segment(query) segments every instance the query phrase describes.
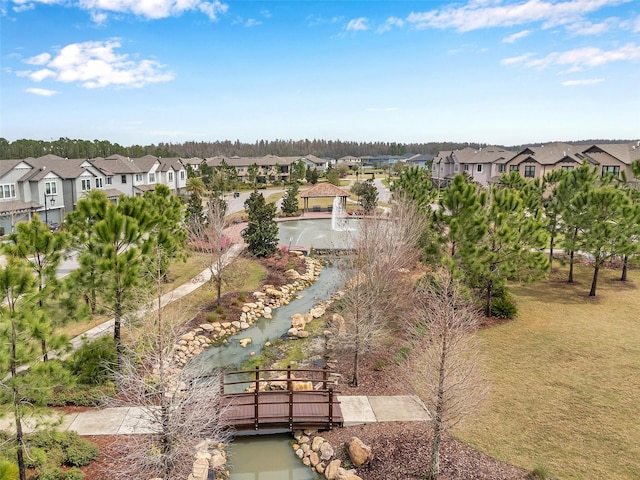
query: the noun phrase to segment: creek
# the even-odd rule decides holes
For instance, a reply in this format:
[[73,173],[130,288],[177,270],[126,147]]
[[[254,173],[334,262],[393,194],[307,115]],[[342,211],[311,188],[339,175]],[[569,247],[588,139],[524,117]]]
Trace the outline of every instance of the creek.
[[[251,357],[251,351],[258,355],[262,352],[265,342],[274,340],[286,334],[291,325],[291,315],[295,313],[307,313],[317,303],[326,300],[339,289],[342,279],[340,269],[335,265],[325,265],[315,283],[299,293],[299,298],[292,300],[289,304],[273,310],[271,319],[260,318],[249,328],[230,338],[226,344],[209,348],[193,360],[195,364],[211,371],[220,368],[232,371],[241,370],[243,362]],[[311,480],[321,478],[300,462],[289,445],[290,435],[263,435],[236,437],[232,443],[229,454],[232,467],[231,480]],[[252,342],[244,349],[239,343],[242,338],[251,338]]]

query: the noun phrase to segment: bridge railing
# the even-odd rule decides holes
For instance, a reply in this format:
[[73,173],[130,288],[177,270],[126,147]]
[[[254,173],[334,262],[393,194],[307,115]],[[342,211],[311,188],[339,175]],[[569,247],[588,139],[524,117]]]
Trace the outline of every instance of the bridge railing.
[[337,404],[336,393],[329,383],[329,369],[293,369],[289,366],[285,369],[262,369],[258,367],[253,371],[236,371],[224,372],[222,379],[222,392],[226,403],[233,408],[233,422],[238,426],[244,425],[257,431],[262,427],[271,427],[277,424],[284,426],[291,430],[305,426],[323,426],[330,429],[343,421]]

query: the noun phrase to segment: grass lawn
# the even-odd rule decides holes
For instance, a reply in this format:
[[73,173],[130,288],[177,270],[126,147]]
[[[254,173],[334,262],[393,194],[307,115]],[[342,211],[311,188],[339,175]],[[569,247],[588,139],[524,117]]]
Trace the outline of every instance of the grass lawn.
[[576,272],[577,284],[567,285],[565,267],[554,273],[550,280],[512,288],[517,301],[520,316],[515,320],[481,332],[492,391],[486,404],[474,417],[455,431],[456,436],[496,458],[530,469],[544,464],[556,479],[640,479],[640,293],[640,272],[632,271],[628,283],[619,282],[620,271],[606,270],[601,273],[597,298],[588,298],[592,270],[580,267]]

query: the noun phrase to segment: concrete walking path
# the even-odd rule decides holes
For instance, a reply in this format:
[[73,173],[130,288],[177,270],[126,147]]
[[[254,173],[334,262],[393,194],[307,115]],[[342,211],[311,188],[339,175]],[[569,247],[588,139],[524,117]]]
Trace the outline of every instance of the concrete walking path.
[[[147,434],[159,432],[159,425],[153,420],[154,414],[148,407],[117,407],[91,409],[81,412],[62,414],[58,419],[60,423],[56,428],[61,431],[74,431],[83,436],[94,435],[114,435]],[[427,421],[431,418],[423,404],[416,396],[338,396],[343,416],[345,427],[356,425],[383,422],[408,421]],[[0,419],[0,430],[8,430],[14,427],[11,416]],[[24,422],[24,429],[26,433],[34,431],[36,424],[35,420],[26,418]],[[55,421],[56,417],[52,416],[48,420]]]

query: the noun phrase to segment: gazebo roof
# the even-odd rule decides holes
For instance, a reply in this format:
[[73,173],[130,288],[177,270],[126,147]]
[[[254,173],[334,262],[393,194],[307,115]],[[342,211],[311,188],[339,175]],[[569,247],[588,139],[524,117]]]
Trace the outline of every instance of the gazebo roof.
[[305,192],[301,194],[301,198],[320,198],[349,197],[349,192],[329,183],[319,183]]

